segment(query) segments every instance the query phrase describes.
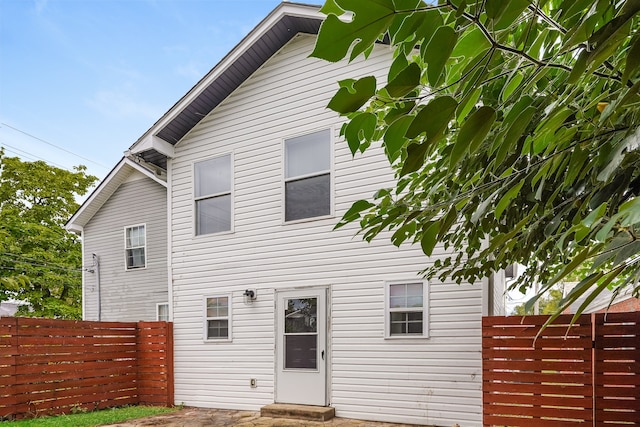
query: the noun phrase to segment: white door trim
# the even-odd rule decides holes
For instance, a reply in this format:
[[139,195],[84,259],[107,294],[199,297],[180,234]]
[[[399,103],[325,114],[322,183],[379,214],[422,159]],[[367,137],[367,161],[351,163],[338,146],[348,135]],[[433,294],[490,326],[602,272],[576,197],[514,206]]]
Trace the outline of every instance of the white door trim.
[[[328,286],[314,286],[310,287],[284,288],[275,290],[274,307],[275,353],[274,362],[274,401],[280,403],[292,403],[325,406],[329,403],[329,356],[328,347],[329,319]],[[284,326],[285,300],[298,299],[317,298],[317,324],[316,369],[284,369],[285,349]]]

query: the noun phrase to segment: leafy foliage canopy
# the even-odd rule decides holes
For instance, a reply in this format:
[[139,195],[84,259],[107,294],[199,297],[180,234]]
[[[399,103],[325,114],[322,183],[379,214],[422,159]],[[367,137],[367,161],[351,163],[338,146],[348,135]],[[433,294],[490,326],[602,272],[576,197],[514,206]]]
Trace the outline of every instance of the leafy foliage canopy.
[[392,242],[397,245],[407,242],[421,245],[425,255],[433,255],[436,245],[442,245],[451,255],[439,257],[423,271],[428,277],[439,276],[472,283],[514,263],[526,264],[527,270],[514,286],[524,291],[536,282],[543,284],[539,296],[578,269],[588,269],[585,278],[558,304],[559,311],[586,292],[590,294],[584,306],[606,287],[640,289],[640,174],[640,0],[439,0],[436,5],[419,0],[328,0],[321,11],[326,14],[312,56],[331,61],[371,54],[376,42],[390,43],[395,53],[385,82],[370,76],[342,81],[329,107],[349,119],[341,130],[353,154],[367,150],[373,144],[381,144],[398,178],[395,188],[381,188],[370,200],[358,200],[337,225],[358,221],[365,240],[371,240],[384,230],[393,230]]

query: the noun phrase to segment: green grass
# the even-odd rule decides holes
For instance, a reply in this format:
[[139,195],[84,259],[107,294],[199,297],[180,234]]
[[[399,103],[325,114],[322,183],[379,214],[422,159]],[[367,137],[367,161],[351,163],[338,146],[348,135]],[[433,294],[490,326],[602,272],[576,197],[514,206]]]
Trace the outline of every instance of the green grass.
[[126,407],[109,409],[92,412],[37,418],[33,419],[4,422],[0,422],[0,426],[5,427],[90,427],[123,422],[128,420],[177,411],[180,408],[153,407],[145,406],[132,406]]

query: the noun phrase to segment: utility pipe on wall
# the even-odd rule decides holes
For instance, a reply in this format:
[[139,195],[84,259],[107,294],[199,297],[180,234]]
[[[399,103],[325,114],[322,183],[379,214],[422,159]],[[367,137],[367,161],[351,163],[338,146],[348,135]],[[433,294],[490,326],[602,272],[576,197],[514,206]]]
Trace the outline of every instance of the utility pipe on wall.
[[95,267],[96,281],[97,303],[97,320],[101,322],[101,296],[100,275],[100,271],[99,258],[94,252],[92,255],[93,259],[93,263]]

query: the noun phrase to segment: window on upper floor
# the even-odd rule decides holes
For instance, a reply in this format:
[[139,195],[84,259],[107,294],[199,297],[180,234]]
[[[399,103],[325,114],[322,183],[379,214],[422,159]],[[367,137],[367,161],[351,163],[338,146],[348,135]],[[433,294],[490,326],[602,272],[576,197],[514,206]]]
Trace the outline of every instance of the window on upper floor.
[[156,319],[159,321],[168,321],[170,320],[169,315],[169,304],[167,303],[158,303],[156,307],[157,307]]
[[425,282],[418,281],[416,282],[391,282],[386,284],[386,336],[394,338],[397,337],[428,337],[427,286]]
[[228,154],[195,163],[195,219],[196,235],[201,235],[227,231],[231,231],[232,219],[232,154]]
[[284,140],[285,172],[284,186],[285,196],[285,221],[292,221],[309,218],[331,215],[331,137],[330,130],[323,130],[313,133]]
[[142,268],[146,268],[146,236],[145,225],[143,224],[125,228],[125,264],[127,270]]
[[230,327],[231,313],[230,300],[231,300],[229,295],[225,295],[221,296],[205,297],[205,327],[204,336],[205,340],[231,340]]

